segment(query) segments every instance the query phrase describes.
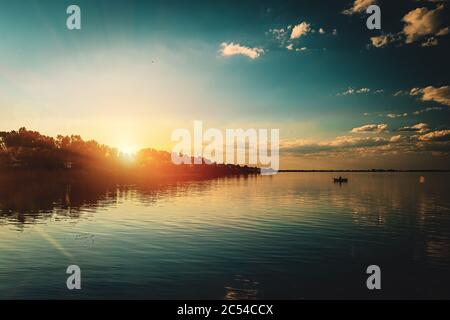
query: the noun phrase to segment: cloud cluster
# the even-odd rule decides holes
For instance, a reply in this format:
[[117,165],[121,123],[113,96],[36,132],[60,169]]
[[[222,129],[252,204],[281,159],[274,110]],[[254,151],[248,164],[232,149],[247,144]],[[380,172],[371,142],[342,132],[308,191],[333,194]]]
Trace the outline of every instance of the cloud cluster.
[[238,44],[224,42],[224,43],[221,44],[221,47],[219,51],[220,52],[222,56],[226,56],[227,57],[237,55],[243,55],[248,57],[251,59],[255,59],[259,57],[260,55],[264,53],[264,49],[256,47],[252,48]]
[[419,96],[422,101],[434,101],[441,104],[445,105],[450,106],[450,86],[435,87],[433,86],[428,86],[424,88],[415,88],[411,89],[409,94],[413,96]]
[[308,23],[304,21],[296,25],[292,28],[292,33],[291,31],[290,39],[297,39],[311,31],[311,25]]
[[431,37],[427,39],[423,42],[421,44],[422,47],[427,47],[434,46],[438,45],[438,41],[435,37]]
[[357,94],[369,93],[371,92],[375,94],[383,93],[385,91],[382,89],[371,90],[370,88],[365,87],[357,89],[349,86],[347,90],[343,92],[337,93],[338,96],[343,96]]
[[410,128],[417,127],[404,135],[400,134],[393,135],[390,137],[368,136],[339,136],[331,140],[321,141],[311,141],[299,139],[281,142],[280,147],[280,152],[295,155],[300,155],[305,156],[309,155],[324,156],[331,156],[338,155],[342,156],[355,155],[372,155],[427,152],[438,152],[441,154],[448,154],[450,151],[450,130],[421,131],[420,127],[425,124],[418,124]]
[[336,152],[347,151],[351,149],[368,148],[382,146],[389,144],[389,140],[381,137],[363,137],[341,136],[329,141],[316,142],[301,140],[285,141],[280,144],[280,151],[283,152],[301,154],[312,154],[328,152]]
[[393,113],[389,113],[385,115],[387,116],[386,117],[393,119],[397,118],[406,117],[408,116],[408,113],[403,113],[397,114]]
[[[422,88],[416,87],[409,90],[410,91],[404,90],[400,90],[394,93],[393,96],[413,96],[418,97],[421,101],[426,102],[433,101],[443,105],[450,106],[450,86],[448,85],[439,87],[429,86]],[[440,111],[445,109],[442,107],[430,107],[413,112],[414,115],[418,115],[425,112],[436,111]]]
[[[280,47],[285,48],[290,51],[304,51],[308,49],[304,46],[300,47],[296,47],[300,39],[310,34],[318,34],[323,35],[327,34],[326,30],[322,26],[316,29],[312,27],[312,24],[306,21],[302,21],[295,25],[289,25],[285,27],[269,29],[266,35],[271,35],[278,42]],[[337,30],[333,29],[328,33],[334,36],[338,35],[337,34]]]
[[395,34],[390,33],[388,34],[383,34],[379,36],[375,36],[370,38],[372,46],[379,48],[383,47],[389,44],[397,41],[401,39],[401,33]]
[[402,20],[405,24],[403,30],[403,32],[406,37],[405,42],[408,44],[422,39],[427,36],[440,36],[445,35],[449,33],[449,27],[443,27],[442,25],[444,6],[439,4],[433,11],[425,7],[415,9],[409,12],[404,16]]
[[362,93],[366,93],[370,92],[370,90],[369,88],[365,88],[355,89],[351,87],[350,86],[347,90],[341,93],[336,94],[345,96],[346,95],[350,95]]
[[401,20],[404,24],[403,29],[397,33],[392,33],[375,36],[370,38],[372,46],[379,48],[384,47],[391,43],[401,43],[410,44],[415,42],[422,41],[421,46],[426,47],[435,46],[439,43],[437,37],[444,36],[450,33],[450,29],[448,26],[444,26],[444,4],[438,4],[435,9],[429,9],[425,7],[417,8],[407,13]]
[[418,115],[428,112],[435,111],[439,111],[446,110],[442,107],[429,107],[419,110],[413,112],[414,115]]
[[450,130],[438,130],[423,135],[418,137],[420,141],[450,141]]
[[377,3],[377,1],[375,0],[355,0],[350,8],[344,10],[344,11],[341,12],[346,15],[351,15],[364,12],[369,6]]
[[427,124],[425,123],[420,123],[410,126],[405,126],[398,129],[397,130],[397,131],[404,132],[417,132],[421,133],[429,131],[429,128]]
[[291,26],[286,27],[288,28],[279,28],[269,29],[269,31],[268,33],[273,35],[275,38],[276,39],[281,42],[285,42],[287,37],[286,35],[288,34],[291,28]]
[[288,45],[287,44],[286,49],[287,49],[291,51],[303,51],[307,50],[307,47],[305,47],[295,48],[293,44],[292,43]]
[[385,131],[388,129],[388,125],[386,124],[367,124],[362,126],[353,128],[350,132],[353,133],[380,133]]

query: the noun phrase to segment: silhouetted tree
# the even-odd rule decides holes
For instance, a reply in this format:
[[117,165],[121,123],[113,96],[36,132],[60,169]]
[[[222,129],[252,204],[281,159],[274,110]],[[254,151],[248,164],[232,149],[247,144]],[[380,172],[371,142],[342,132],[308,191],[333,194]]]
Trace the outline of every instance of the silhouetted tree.
[[[201,158],[201,165],[174,165],[171,160],[171,153],[164,151],[160,151],[150,148],[140,150],[136,155],[134,165],[126,164],[123,156],[114,148],[100,144],[93,140],[85,141],[78,135],[65,136],[59,135],[55,138],[43,135],[36,131],[31,131],[21,127],[18,131],[0,132],[0,168],[56,169],[82,169],[119,171],[123,169],[128,171],[132,169],[141,173],[166,174],[176,175],[191,174],[209,176],[242,173],[257,173],[258,169],[245,166],[211,164],[207,159]],[[194,163],[194,157],[191,157],[191,162]]]

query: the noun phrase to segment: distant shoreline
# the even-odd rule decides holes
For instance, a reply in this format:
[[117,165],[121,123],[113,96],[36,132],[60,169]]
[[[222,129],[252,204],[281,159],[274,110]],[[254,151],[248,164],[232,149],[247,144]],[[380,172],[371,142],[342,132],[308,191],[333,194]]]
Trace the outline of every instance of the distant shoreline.
[[360,172],[364,173],[379,172],[429,172],[450,172],[450,169],[418,169],[411,170],[389,169],[369,169],[371,170],[363,169],[354,169],[356,170],[348,169],[344,169],[338,170],[340,169],[318,170],[307,169],[305,170],[296,169],[294,170],[278,170],[278,172],[347,172],[351,173],[353,172],[357,173]]

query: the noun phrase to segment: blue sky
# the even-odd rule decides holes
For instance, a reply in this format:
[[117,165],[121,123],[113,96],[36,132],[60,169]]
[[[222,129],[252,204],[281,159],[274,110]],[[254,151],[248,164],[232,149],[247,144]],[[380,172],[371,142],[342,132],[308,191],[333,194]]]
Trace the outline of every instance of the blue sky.
[[[0,20],[0,130],[11,130],[23,126],[52,135],[75,133],[116,146],[133,144],[135,148],[149,146],[170,149],[170,132],[178,127],[191,127],[193,119],[203,120],[207,126],[223,128],[281,128],[283,168],[369,167],[376,166],[411,168],[421,166],[447,168],[450,135],[449,74],[448,2],[359,0],[355,1],[184,1],[30,1],[1,1]],[[74,2],[81,7],[83,29],[69,32],[66,27],[66,7]],[[382,14],[382,30],[367,30],[366,25],[367,14],[361,8],[374,3],[380,6]]]

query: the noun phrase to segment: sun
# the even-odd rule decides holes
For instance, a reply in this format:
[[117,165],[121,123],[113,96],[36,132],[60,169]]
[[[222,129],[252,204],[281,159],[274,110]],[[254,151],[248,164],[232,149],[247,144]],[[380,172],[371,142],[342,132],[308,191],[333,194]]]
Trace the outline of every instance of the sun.
[[123,154],[131,157],[135,155],[137,153],[138,149],[139,148],[133,145],[128,144],[124,144],[119,146],[118,147],[119,152]]

